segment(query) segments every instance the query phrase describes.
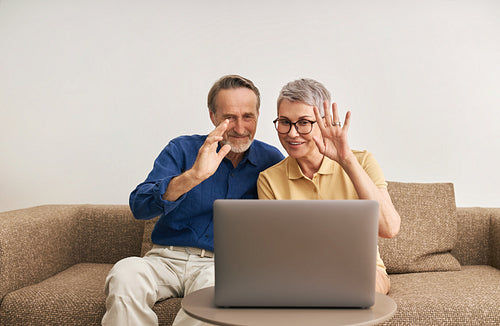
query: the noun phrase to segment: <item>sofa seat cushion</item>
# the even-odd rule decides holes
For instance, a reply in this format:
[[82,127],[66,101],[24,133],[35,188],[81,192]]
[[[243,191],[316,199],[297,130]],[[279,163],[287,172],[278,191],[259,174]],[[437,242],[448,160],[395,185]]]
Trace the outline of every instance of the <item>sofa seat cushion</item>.
[[[0,310],[0,325],[99,325],[105,312],[105,301],[104,286],[106,277],[113,264],[103,264],[81,263],[73,266],[64,271],[37,284],[19,289],[6,295],[1,303]],[[159,315],[160,325],[167,325],[171,324],[180,306],[180,299],[170,299],[156,304],[153,310]]]
[[393,318],[383,325],[500,325],[500,270],[486,265],[477,265],[475,266],[462,266],[462,271],[442,272],[428,272],[390,275],[391,281],[391,289],[389,295],[396,301],[398,308]]

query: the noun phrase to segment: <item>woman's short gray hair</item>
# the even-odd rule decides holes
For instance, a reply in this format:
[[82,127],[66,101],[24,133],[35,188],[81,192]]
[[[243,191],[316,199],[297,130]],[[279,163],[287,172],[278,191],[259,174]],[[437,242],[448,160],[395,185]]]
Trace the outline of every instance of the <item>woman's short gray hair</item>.
[[303,78],[287,83],[281,90],[277,102],[278,109],[281,103],[285,99],[291,102],[301,102],[318,108],[321,116],[325,116],[323,104],[326,100],[329,106],[331,101],[331,95],[324,85],[319,82],[312,79]]

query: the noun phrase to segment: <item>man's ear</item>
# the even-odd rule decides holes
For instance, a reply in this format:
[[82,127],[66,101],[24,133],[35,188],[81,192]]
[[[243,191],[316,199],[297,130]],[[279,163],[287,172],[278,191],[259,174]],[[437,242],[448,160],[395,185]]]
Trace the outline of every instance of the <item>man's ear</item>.
[[211,120],[215,127],[217,127],[217,121],[215,117],[215,113],[211,110],[209,108],[209,115]]

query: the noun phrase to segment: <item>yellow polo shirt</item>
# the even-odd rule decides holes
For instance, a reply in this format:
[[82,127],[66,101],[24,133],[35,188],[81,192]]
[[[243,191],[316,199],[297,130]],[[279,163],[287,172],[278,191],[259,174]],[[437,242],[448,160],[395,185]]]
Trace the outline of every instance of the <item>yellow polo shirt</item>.
[[[319,170],[314,174],[312,180],[303,174],[296,160],[291,157],[287,157],[282,161],[260,173],[257,183],[257,187],[259,199],[276,199],[280,200],[291,199],[297,200],[302,199],[323,199],[336,200],[359,199],[356,191],[348,175],[338,163],[325,156]],[[360,164],[378,188],[386,188],[387,184],[381,169],[374,157],[370,152],[352,150]],[[378,252],[377,253],[377,266],[385,268],[384,264]]]

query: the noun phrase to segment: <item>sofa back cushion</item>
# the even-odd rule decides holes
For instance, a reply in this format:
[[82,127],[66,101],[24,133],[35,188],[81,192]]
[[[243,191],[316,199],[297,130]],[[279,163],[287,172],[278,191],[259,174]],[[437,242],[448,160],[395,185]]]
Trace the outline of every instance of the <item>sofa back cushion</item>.
[[401,218],[401,229],[397,236],[391,239],[379,238],[379,246],[380,254],[387,268],[388,273],[400,273],[460,270],[460,264],[450,253],[457,240],[457,219],[453,183],[412,183],[388,182],[388,190],[394,205]]
[[144,229],[142,246],[141,251],[141,257],[143,257],[148,251],[152,249],[153,244],[151,239],[151,235],[155,225],[159,218],[159,215],[158,217],[148,220],[145,221]]
[[[411,183],[389,182],[388,189],[395,207],[401,217],[401,229],[397,236],[392,239],[379,238],[379,245],[380,253],[389,273],[403,273],[433,271],[444,271],[461,270],[458,260],[450,254],[457,240],[457,217],[453,183]],[[153,219],[145,221],[143,240],[141,251],[142,256],[152,248],[151,234],[158,217]]]

